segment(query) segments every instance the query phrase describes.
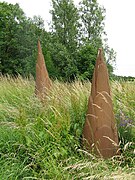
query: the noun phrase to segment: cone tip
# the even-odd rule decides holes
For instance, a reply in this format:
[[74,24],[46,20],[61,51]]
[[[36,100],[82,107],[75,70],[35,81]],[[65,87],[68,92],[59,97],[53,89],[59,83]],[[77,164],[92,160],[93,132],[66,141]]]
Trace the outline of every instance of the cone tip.
[[98,55],[101,55],[102,53],[102,48],[99,48],[98,51]]
[[38,53],[42,53],[41,44],[40,45],[40,40],[38,38]]
[[40,44],[40,40],[38,38],[38,47]]
[[99,62],[100,60],[100,64],[103,60],[105,58],[103,56],[103,52],[102,48],[99,48],[98,50],[98,54],[97,58]]

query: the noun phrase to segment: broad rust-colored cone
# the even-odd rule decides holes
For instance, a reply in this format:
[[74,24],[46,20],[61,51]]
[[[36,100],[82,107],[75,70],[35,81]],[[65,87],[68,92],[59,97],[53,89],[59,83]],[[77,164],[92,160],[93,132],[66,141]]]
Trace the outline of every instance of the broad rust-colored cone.
[[113,156],[117,154],[118,150],[118,139],[117,128],[115,122],[114,114],[113,112],[113,108],[110,91],[109,80],[108,72],[106,64],[105,64],[102,52],[102,49],[99,49],[95,67],[92,81],[91,94],[89,98],[88,106],[88,110],[85,123],[84,125],[83,134],[83,143],[87,150],[92,151],[93,149],[95,153],[100,156],[104,158],[108,158]]
[[36,66],[36,87],[35,92],[38,98],[39,97],[42,101],[45,98],[48,92],[48,90],[50,90],[51,85],[51,81],[49,77],[45,63],[43,54],[42,53],[41,44],[40,46],[40,42],[38,39],[38,54]]

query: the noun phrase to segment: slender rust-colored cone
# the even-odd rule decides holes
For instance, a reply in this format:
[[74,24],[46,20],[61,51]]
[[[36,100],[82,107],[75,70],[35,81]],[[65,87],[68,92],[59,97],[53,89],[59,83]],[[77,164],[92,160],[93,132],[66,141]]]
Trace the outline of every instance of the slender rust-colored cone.
[[91,94],[89,98],[87,115],[86,118],[83,131],[83,143],[87,150],[92,151],[93,149],[95,153],[100,156],[104,158],[108,158],[113,156],[117,154],[118,150],[118,141],[117,128],[115,122],[114,114],[113,111],[113,107],[111,98],[109,82],[109,78],[107,69],[102,53],[102,49],[99,49],[95,67],[92,81]]
[[40,46],[40,42],[38,39],[38,54],[36,66],[36,85],[35,92],[38,98],[39,97],[42,101],[45,98],[48,92],[48,90],[50,90],[51,85],[51,81],[49,77],[45,63],[43,54],[42,53],[41,44]]

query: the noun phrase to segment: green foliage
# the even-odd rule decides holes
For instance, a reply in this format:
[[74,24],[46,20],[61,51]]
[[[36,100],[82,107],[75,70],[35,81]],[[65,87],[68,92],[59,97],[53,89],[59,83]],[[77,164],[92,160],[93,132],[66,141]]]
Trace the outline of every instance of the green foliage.
[[0,58],[1,72],[3,73],[16,74],[17,68],[20,73],[24,67],[24,63],[23,60],[25,53],[29,53],[25,47],[25,50],[21,43],[22,42],[22,38],[21,34],[23,31],[23,27],[25,19],[26,19],[23,12],[20,8],[18,4],[13,5],[11,4],[8,5],[7,3],[3,2],[4,3],[0,3],[0,10],[1,8],[0,15],[1,20],[0,22],[1,30],[0,35],[1,39],[0,44],[1,44],[0,48]]
[[85,79],[89,79],[91,80],[92,78],[95,64],[97,55],[98,47],[94,48],[94,46],[89,44],[87,44],[83,46],[82,45],[78,54],[78,63],[77,67],[78,65],[79,74],[79,78],[83,80]]
[[[109,177],[113,178],[130,179],[134,179],[135,174],[134,173],[135,160],[134,155],[134,140],[135,136],[134,129],[134,121],[135,117],[134,106],[134,96],[135,86],[133,82],[129,83],[128,82],[124,83],[112,82],[112,86],[114,107],[120,135],[119,135],[121,142],[121,155],[105,160],[97,158],[93,155],[86,152],[82,149],[81,142],[81,136],[86,114],[90,85],[89,81],[85,82],[77,81],[71,84],[54,81],[51,92],[42,104],[34,95],[34,89],[35,85],[33,79],[23,79],[19,77],[16,79],[9,77],[0,77],[0,156],[0,179],[4,180],[7,179],[105,179]],[[128,127],[123,126],[123,131],[120,130],[119,122],[123,121],[128,115],[128,119],[132,119],[132,126],[130,126],[130,131],[126,132]],[[121,117],[120,108],[122,109],[123,117]]]
[[54,65],[56,69],[55,72],[55,77],[59,78],[59,79],[63,78],[61,79],[66,80],[74,79],[77,73],[77,67],[73,58],[71,54],[70,54],[65,46],[58,42],[54,42],[56,43],[50,45],[50,51],[49,51]]
[[[17,3],[14,5],[3,2],[4,3],[0,3],[0,10],[1,8],[0,15],[1,20],[0,23],[1,28],[0,35],[0,70],[2,74],[8,74],[15,75],[20,74],[24,76],[32,74],[33,75],[35,75],[35,65],[37,53],[37,42],[38,38],[44,38],[48,39],[48,35],[45,31],[43,27],[44,27],[44,24],[42,19],[43,18],[34,16],[34,18],[33,19],[27,18],[22,10]],[[47,62],[48,64],[52,62]],[[50,66],[49,71],[51,68]]]
[[51,12],[52,16],[52,29],[57,37],[59,42],[66,47],[69,52],[70,53],[74,53],[75,50],[76,52],[77,45],[78,27],[78,19],[79,21],[78,11],[74,4],[72,0],[52,0],[52,2],[53,8]]
[[35,78],[35,67],[37,56],[37,40],[40,39],[45,60],[48,71],[50,76],[54,79],[58,78],[67,81],[75,80],[76,76],[82,79],[92,79],[93,66],[94,66],[97,54],[97,50],[99,47],[103,47],[105,52],[105,57],[108,67],[110,74],[112,73],[115,60],[115,52],[106,45],[102,39],[102,35],[104,34],[104,16],[105,11],[104,8],[100,7],[97,1],[82,1],[79,8],[77,9],[74,4],[72,0],[52,0],[52,8],[51,12],[52,16],[52,27],[50,32],[45,31],[44,23],[43,19],[39,16],[35,16],[31,19],[26,17],[24,13],[18,4],[9,4],[5,2],[0,3],[0,16],[1,20],[0,24],[1,28],[0,35],[0,72],[3,74],[8,74],[16,76],[20,74],[23,76],[29,76],[31,73]]
[[112,79],[115,80],[122,82],[129,81],[134,82],[135,81],[135,77],[129,76],[122,76],[114,75],[113,74]]
[[98,4],[97,0],[83,0],[80,2],[80,6],[79,10],[81,18],[82,24],[83,39],[86,40],[90,40],[88,41],[95,40],[97,38],[101,38],[104,32],[104,25],[105,13],[105,9]]
[[[104,54],[110,76],[112,76],[114,65],[115,67],[116,54],[114,50],[108,46],[107,42],[106,33],[104,29],[105,23],[104,24],[105,15],[105,11],[104,7],[100,6],[97,1],[98,0],[92,0],[86,1],[88,0],[82,0],[79,4],[79,10],[81,22],[80,25],[81,25],[80,32],[79,36],[81,37],[80,39],[82,44],[87,47],[88,43],[94,49],[95,47],[95,58],[96,60],[97,52],[98,48],[101,48],[102,47],[104,51]],[[91,72],[93,68],[93,64],[91,64],[91,68],[90,71],[87,71],[85,72],[91,81]],[[87,63],[93,60],[89,59],[89,61],[87,59],[86,63]],[[91,56],[90,53],[89,56]]]
[[77,9],[74,5],[72,0],[52,0],[52,8],[51,12],[52,16],[52,30],[55,37],[54,39],[53,37],[53,47],[51,51],[52,57],[52,59],[54,63],[57,68],[59,76],[60,77],[65,80],[72,80],[76,77],[77,71],[77,63],[76,65],[77,58],[76,60],[77,54],[77,50],[78,38],[77,40],[78,34],[78,28],[79,24],[78,22],[79,18]]

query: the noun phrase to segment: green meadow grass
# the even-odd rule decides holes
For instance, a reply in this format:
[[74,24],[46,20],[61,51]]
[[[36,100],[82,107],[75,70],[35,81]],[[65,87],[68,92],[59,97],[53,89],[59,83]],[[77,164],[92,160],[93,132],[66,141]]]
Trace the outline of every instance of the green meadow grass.
[[135,99],[135,82],[111,82],[111,86],[114,108],[119,134],[121,154],[107,160],[93,156],[95,155],[85,152],[81,145],[81,136],[86,114],[88,99],[90,92],[90,82],[83,82],[77,81],[71,84],[54,81],[51,91],[43,103],[34,95],[34,90],[35,86],[33,78],[27,79],[20,77],[16,79],[1,76],[0,79],[0,180],[21,180],[48,179],[69,180],[74,179],[81,180],[86,180],[91,179],[95,180],[100,179],[131,179],[135,180]]

